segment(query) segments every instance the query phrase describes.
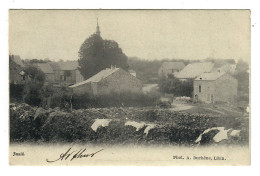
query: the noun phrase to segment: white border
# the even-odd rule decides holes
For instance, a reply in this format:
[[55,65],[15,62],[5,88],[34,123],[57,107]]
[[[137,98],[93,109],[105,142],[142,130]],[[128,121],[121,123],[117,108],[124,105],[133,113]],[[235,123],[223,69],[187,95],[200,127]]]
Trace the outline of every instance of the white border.
[[[2,174],[15,175],[44,175],[48,174],[52,175],[56,174],[61,175],[77,175],[75,174],[86,175],[98,174],[102,175],[106,174],[121,175],[160,175],[205,175],[209,176],[214,175],[256,175],[260,173],[258,168],[259,162],[258,158],[260,147],[259,137],[260,121],[259,112],[260,108],[258,102],[260,89],[259,84],[260,80],[259,75],[260,58],[259,53],[260,48],[259,33],[260,23],[259,19],[260,11],[258,1],[240,0],[236,0],[232,1],[222,0],[213,1],[209,0],[193,0],[185,1],[181,0],[173,1],[169,0],[165,1],[143,1],[137,0],[125,1],[121,0],[104,1],[98,0],[88,1],[84,0],[62,1],[46,0],[42,1],[28,0],[10,0],[6,2],[1,1],[0,28],[0,60],[1,70],[0,103],[1,110],[0,135],[1,139],[0,158],[0,163]],[[252,144],[251,148],[252,154],[252,165],[248,167],[101,167],[17,167],[8,166],[8,117],[8,83],[7,85],[8,79],[8,58],[8,10],[9,8],[40,9],[118,9],[192,9],[251,9],[251,24],[255,26],[251,28],[251,87],[252,111],[251,122],[251,134]]]

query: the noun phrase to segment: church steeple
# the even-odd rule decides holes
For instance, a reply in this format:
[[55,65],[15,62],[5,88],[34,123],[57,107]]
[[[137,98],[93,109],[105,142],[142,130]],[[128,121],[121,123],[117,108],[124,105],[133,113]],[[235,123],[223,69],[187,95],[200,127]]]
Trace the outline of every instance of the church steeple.
[[98,21],[98,17],[97,19],[97,25],[96,30],[96,34],[100,36],[100,31]]

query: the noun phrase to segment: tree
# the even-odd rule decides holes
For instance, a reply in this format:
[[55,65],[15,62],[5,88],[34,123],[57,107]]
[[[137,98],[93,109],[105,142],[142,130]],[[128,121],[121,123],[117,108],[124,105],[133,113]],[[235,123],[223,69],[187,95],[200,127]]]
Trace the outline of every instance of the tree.
[[236,71],[239,72],[244,72],[248,71],[249,67],[248,63],[247,63],[241,59],[239,60],[238,61],[238,62],[236,66]]
[[173,76],[174,75],[169,75],[169,77],[167,78],[161,78],[159,81],[159,87],[161,92],[166,93],[170,93],[175,95],[176,96],[186,96],[190,97],[192,96],[193,88],[193,83],[192,79],[190,79],[186,81],[181,81]]
[[85,79],[87,79],[102,70],[109,67],[114,66],[127,70],[128,68],[127,60],[127,56],[123,53],[117,42],[110,40],[103,40],[100,35],[96,34],[92,34],[88,39],[87,38],[81,46],[79,52],[79,70]]
[[43,72],[37,68],[33,66],[27,66],[24,70],[26,78],[27,76],[28,78],[28,79],[25,85],[23,93],[23,97],[24,101],[30,105],[37,106],[39,106],[41,103],[43,98],[42,95],[43,87],[45,80],[45,76]]
[[43,85],[45,81],[45,75],[41,70],[36,67],[32,66],[27,66],[26,68],[25,66],[24,73],[25,71],[25,76],[29,78],[30,81],[32,81],[37,84]]

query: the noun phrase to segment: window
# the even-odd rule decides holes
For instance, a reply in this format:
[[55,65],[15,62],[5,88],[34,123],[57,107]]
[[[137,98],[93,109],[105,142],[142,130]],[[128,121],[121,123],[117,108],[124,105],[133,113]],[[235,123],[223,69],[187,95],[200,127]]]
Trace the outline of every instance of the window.
[[199,92],[201,92],[201,85],[199,85]]

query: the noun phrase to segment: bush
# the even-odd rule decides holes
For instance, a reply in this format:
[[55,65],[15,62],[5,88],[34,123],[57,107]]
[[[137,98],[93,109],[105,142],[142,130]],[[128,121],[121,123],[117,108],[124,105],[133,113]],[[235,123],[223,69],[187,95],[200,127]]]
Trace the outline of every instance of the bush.
[[25,84],[24,95],[24,102],[32,106],[39,106],[41,103],[43,99],[42,93],[42,89],[41,85],[32,83],[32,82]]
[[[193,145],[198,136],[206,129],[214,127],[224,127],[227,129],[234,129],[241,130],[241,138],[234,141],[234,143],[243,144],[248,144],[249,138],[249,119],[241,117],[211,117],[203,115],[192,115],[187,113],[173,112],[168,110],[143,108],[113,108],[91,109],[85,109],[75,110],[69,113],[54,109],[50,109],[46,110],[42,108],[37,109],[25,104],[16,105],[11,103],[10,108],[10,141],[13,142],[37,141],[50,142],[72,142],[81,141],[79,142],[118,144],[133,143],[160,144]],[[156,124],[159,126],[150,130],[147,136],[144,134],[145,126],[137,132],[133,126],[125,126],[126,120],[133,120],[137,122],[142,122]],[[104,118],[112,120],[108,126],[98,128],[96,132],[91,129],[94,119],[104,119]],[[207,137],[205,143],[208,143],[212,137]]]
[[11,102],[17,101],[19,102],[23,100],[23,95],[24,85],[20,84],[12,84],[11,82],[10,87],[10,94],[9,94]]
[[80,95],[74,94],[73,95],[68,92],[61,92],[54,94],[51,98],[51,106],[52,108],[59,107],[67,110],[71,108],[76,109],[94,108],[115,107],[140,107],[155,106],[157,101],[160,97],[156,94],[148,94],[148,95],[141,93],[138,94],[129,92],[125,93],[111,93],[106,95],[94,96],[88,94],[84,94]]
[[33,119],[34,113],[34,109],[30,106],[24,103],[19,105],[18,106],[14,104],[14,106],[10,107],[10,141],[18,141],[20,142],[34,140],[38,138],[40,136],[36,136],[34,123]]
[[176,96],[186,96],[191,97],[193,92],[193,83],[192,79],[190,79],[186,81],[181,81],[173,76],[171,75],[170,74],[168,78],[161,78],[159,81],[159,88],[161,92],[165,93],[174,94]]

